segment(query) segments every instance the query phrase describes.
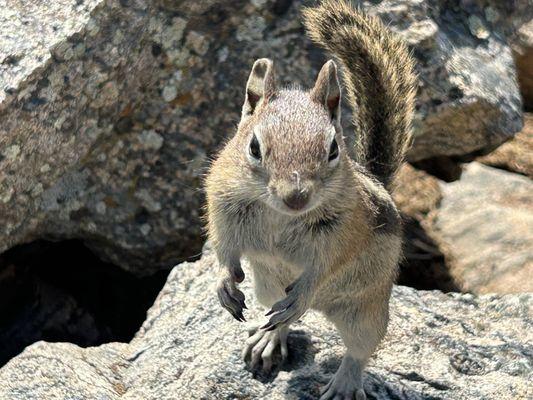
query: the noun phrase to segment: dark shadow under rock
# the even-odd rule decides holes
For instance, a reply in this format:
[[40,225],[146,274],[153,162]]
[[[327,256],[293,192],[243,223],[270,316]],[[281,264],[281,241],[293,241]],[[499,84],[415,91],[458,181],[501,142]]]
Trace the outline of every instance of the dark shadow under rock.
[[450,272],[444,256],[437,244],[426,232],[419,222],[415,219],[404,216],[404,240],[403,251],[404,257],[400,264],[400,269],[397,284],[412,287],[419,290],[432,290],[436,289],[446,292],[456,292],[461,291]]
[[164,283],[168,272],[163,271],[151,277],[137,278],[112,264],[104,263],[79,241],[71,240],[60,242],[38,241],[15,247],[0,256],[0,367],[30,344],[40,340],[52,342],[70,342],[85,347],[113,341],[127,342],[131,339],[145,319],[146,311],[152,304]]
[[[459,287],[451,276],[448,263],[438,245],[427,231],[429,221],[432,214],[436,212],[442,199],[442,181],[424,170],[416,168],[406,163],[401,168],[394,183],[393,197],[402,216],[404,236],[403,255],[400,265],[400,271],[397,284],[408,286],[421,290],[429,290],[438,289],[446,292],[459,291]],[[460,167],[449,159],[442,158],[440,164],[435,159],[426,167],[432,166],[433,172],[438,172],[439,168],[443,168],[449,164],[458,168],[455,172],[460,174]],[[445,177],[452,181],[452,173]]]
[[446,182],[452,182],[460,179],[462,171],[460,161],[467,160],[467,158],[461,159],[457,157],[438,156],[411,163],[414,167]]

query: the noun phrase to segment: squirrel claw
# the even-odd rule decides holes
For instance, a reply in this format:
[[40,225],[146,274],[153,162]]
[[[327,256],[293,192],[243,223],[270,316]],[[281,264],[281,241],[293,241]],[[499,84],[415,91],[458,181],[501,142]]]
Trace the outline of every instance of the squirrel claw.
[[287,325],[297,320],[304,314],[307,309],[306,304],[297,293],[291,291],[286,298],[274,304],[271,309],[265,316],[271,316],[267,324],[261,327],[262,330],[271,331],[283,325]]
[[229,311],[232,316],[239,322],[245,322],[246,320],[243,314],[243,309],[247,309],[244,299],[244,294],[239,290],[235,286],[234,282],[228,278],[224,278],[219,284],[217,289],[217,293],[220,303],[225,309]]
[[273,314],[277,312],[280,312],[284,310],[287,310],[296,300],[292,298],[288,295],[286,298],[274,304],[269,312],[264,315],[268,316]]

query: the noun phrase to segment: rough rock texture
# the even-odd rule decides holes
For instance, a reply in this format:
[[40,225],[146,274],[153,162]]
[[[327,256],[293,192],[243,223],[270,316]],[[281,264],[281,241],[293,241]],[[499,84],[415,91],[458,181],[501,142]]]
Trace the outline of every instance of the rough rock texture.
[[[126,198],[108,196],[121,180],[112,168],[128,169],[119,161],[99,171],[88,166],[97,159],[102,163],[114,155],[102,151],[100,146],[108,147],[120,141],[116,123],[134,107],[154,62],[149,50],[149,23],[151,10],[145,1],[63,0],[55,2],[6,0],[0,10],[1,35],[0,74],[0,212],[2,219],[0,229],[0,250],[4,250],[18,243],[45,236],[80,237],[94,241],[117,240],[116,248],[129,248],[130,254],[136,251],[120,234],[129,225],[115,226],[104,213],[115,204],[122,204],[114,221],[135,207]],[[127,236],[135,237],[134,229]]]
[[[319,387],[326,383],[340,362],[343,346],[333,327],[320,315],[310,311],[289,335],[290,361],[271,376],[253,375],[240,360],[241,346],[246,337],[244,326],[236,322],[219,306],[214,292],[215,276],[212,256],[207,255],[197,263],[180,265],[174,269],[142,328],[130,344],[115,343],[84,349],[68,344],[35,343],[0,369],[0,397],[13,400],[90,398],[106,400],[119,399],[317,399]],[[532,369],[531,365],[533,332],[530,294],[481,296],[420,292],[404,287],[395,287],[392,303],[392,318],[387,338],[371,361],[364,378],[364,385],[370,399],[526,399],[531,392]],[[244,284],[250,308],[246,317],[265,321],[250,292],[250,278]]]
[[486,152],[511,137],[520,129],[521,102],[517,87],[512,52],[504,37],[514,34],[516,27],[515,20],[525,20],[533,15],[533,11],[523,2],[510,2],[504,6],[496,1],[453,1],[385,0],[364,2],[372,12],[379,15],[410,44],[417,59],[421,85],[419,90],[418,111],[414,145],[409,155],[411,161],[442,155],[451,156],[468,154],[477,151]]
[[438,208],[430,219],[430,235],[436,241],[446,257],[450,272],[463,290],[481,293],[494,292],[505,293],[533,291],[533,202],[533,183],[529,178],[489,167],[474,162],[465,166],[461,179],[454,183],[441,183],[442,199]]
[[505,169],[525,175],[533,179],[533,114],[525,114],[524,121],[524,129],[512,139],[499,147],[494,151],[485,156],[478,158],[477,161],[487,165]]
[[[310,86],[326,56],[305,38],[298,13],[304,1],[264,0],[221,2],[210,1],[190,2],[159,0],[62,0],[58,2],[3,0],[7,7],[0,7],[1,35],[0,74],[0,215],[0,252],[22,242],[45,237],[82,239],[102,257],[135,273],[145,274],[197,253],[201,245],[200,207],[202,203],[201,178],[209,159],[238,122],[246,76],[255,57],[274,57],[281,82]],[[508,22],[524,18],[530,10],[519,1],[502,8],[492,1],[388,0],[363,3],[370,12],[378,14],[395,30],[405,37],[417,57],[421,82],[415,143],[411,159],[485,151],[513,135],[521,127],[521,106],[510,49],[504,38],[518,27]],[[345,126],[349,126],[349,114],[345,112]]]

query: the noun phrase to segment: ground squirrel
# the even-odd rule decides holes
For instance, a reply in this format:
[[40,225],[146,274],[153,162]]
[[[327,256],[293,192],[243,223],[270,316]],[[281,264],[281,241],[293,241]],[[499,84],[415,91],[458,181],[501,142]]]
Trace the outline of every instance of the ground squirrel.
[[388,320],[388,303],[401,251],[401,231],[399,215],[388,191],[393,177],[410,143],[416,81],[412,61],[406,46],[379,21],[354,8],[346,1],[325,0],[316,7],[303,10],[304,23],[310,37],[334,55],[342,67],[347,98],[354,111],[357,142],[354,159],[350,158],[340,123],[341,90],[335,62],[330,60],[322,68],[311,91],[277,88],[272,60],[260,59],[255,62],[246,85],[245,100],[237,132],[212,163],[206,180],[208,233],[222,269],[218,290],[219,301],[236,319],[243,320],[244,296],[236,287],[245,278],[240,259],[246,259],[253,272],[257,299],[270,309],[268,324],[257,329],[247,341],[243,354],[254,366],[261,362],[266,371],[272,367],[272,352],[279,346],[284,359],[287,355],[288,326],[299,318],[310,308],[319,310],[335,325],[348,349],[338,370],[323,390],[321,399],[363,399],[362,370],[386,331]]

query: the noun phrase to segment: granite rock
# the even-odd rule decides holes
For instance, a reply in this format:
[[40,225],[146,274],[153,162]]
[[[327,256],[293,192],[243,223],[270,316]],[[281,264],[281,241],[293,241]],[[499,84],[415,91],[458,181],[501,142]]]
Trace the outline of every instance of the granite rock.
[[151,34],[148,28],[152,8],[144,1],[85,0],[33,1],[6,0],[0,8],[0,157],[0,251],[37,238],[80,238],[100,245],[95,247],[105,256],[107,248],[132,248],[117,230],[125,231],[128,226],[119,226],[105,214],[103,204],[109,209],[120,202],[122,210],[117,212],[121,217],[134,207],[131,200],[109,196],[115,186],[130,187],[132,183],[113,173],[113,167],[98,169],[90,168],[95,159],[103,163],[112,155],[103,153],[102,147],[112,147],[121,141],[116,128],[122,117],[138,105],[144,85],[148,85],[154,60],[150,52]]
[[[294,326],[289,338],[289,361],[269,375],[255,374],[246,368],[240,358],[241,345],[247,336],[245,328],[219,306],[214,290],[216,276],[213,256],[208,253],[198,262],[179,265],[171,273],[166,284],[141,329],[130,343],[112,343],[84,349],[71,344],[37,342],[0,369],[0,397],[13,400],[90,398],[111,400],[140,399],[312,399],[317,398],[320,386],[326,383],[340,362],[344,347],[333,327],[319,314],[310,311]],[[526,398],[531,394],[532,366],[531,294],[473,296],[469,294],[447,294],[421,291],[399,286],[394,289],[391,306],[391,322],[386,338],[370,362],[364,376],[364,387],[370,399],[512,399]],[[254,300],[249,277],[243,285],[249,304],[247,319],[265,321]]]
[[384,0],[363,2],[371,13],[379,15],[392,29],[400,34],[410,46],[418,62],[417,67],[420,79],[415,127],[415,141],[408,157],[411,162],[438,156],[462,156],[472,153],[485,153],[496,147],[520,130],[522,104],[518,88],[512,50],[507,38],[514,37],[521,26],[519,22],[533,18],[533,10],[523,2],[509,2],[504,5],[500,2],[487,0],[470,0],[454,1]]
[[463,291],[482,293],[496,292],[501,293],[529,292],[533,291],[533,220],[533,184],[529,178],[473,162],[466,165],[460,180],[450,183],[441,183],[442,199],[439,206],[425,222],[431,237],[437,242],[440,249],[445,255],[450,273]]
[[442,198],[441,189],[438,179],[426,172],[422,170],[414,168],[411,164],[406,163],[401,166],[393,183],[393,189],[392,194],[396,205],[404,215],[421,221],[432,211],[436,209]]
[[[0,77],[0,181],[0,251],[37,239],[81,239],[101,257],[139,275],[148,274],[199,253],[202,241],[201,207],[203,200],[201,181],[209,160],[233,131],[238,120],[248,71],[256,57],[273,57],[281,84],[311,85],[326,56],[305,38],[299,15],[302,5],[313,2],[280,0],[219,2],[212,1],[62,0],[57,2],[5,0],[7,7],[0,7],[1,34]],[[451,156],[488,151],[521,129],[521,107],[510,46],[507,41],[521,25],[510,21],[524,21],[531,10],[518,1],[504,7],[493,1],[387,0],[363,2],[366,10],[381,17],[409,43],[418,62],[420,81],[415,143],[409,157],[414,161],[439,155]],[[344,126],[351,142],[354,138],[349,127],[350,113],[344,112]]]

